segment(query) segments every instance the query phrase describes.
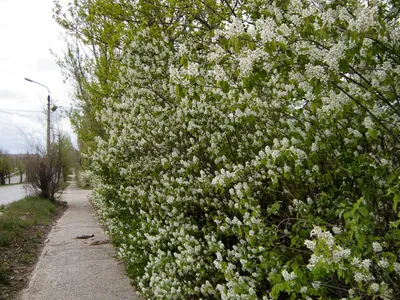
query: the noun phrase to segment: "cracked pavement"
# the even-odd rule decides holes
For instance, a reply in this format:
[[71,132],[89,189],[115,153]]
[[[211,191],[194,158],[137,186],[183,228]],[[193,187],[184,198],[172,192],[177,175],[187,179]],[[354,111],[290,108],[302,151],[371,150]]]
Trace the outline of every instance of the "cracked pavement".
[[[42,253],[30,280],[29,287],[22,291],[17,299],[24,300],[51,300],[55,299],[62,300],[121,300],[131,300],[141,299],[135,292],[126,275],[122,264],[114,258],[115,254],[113,246],[109,244],[91,245],[94,241],[102,241],[109,238],[103,231],[98,224],[91,205],[88,200],[89,191],[78,188],[75,183],[71,184],[63,196],[63,200],[67,201],[69,206],[67,211],[58,221],[49,235]],[[94,237],[87,239],[76,239],[77,236],[88,235],[94,234]]]

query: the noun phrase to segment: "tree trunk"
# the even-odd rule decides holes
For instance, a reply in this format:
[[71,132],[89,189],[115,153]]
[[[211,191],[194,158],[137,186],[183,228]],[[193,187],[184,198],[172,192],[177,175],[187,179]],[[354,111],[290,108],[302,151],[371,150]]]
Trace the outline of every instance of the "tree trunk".
[[49,185],[48,179],[47,176],[47,168],[45,164],[44,163],[40,163],[39,172],[39,178],[40,186],[42,197],[47,199],[50,198]]

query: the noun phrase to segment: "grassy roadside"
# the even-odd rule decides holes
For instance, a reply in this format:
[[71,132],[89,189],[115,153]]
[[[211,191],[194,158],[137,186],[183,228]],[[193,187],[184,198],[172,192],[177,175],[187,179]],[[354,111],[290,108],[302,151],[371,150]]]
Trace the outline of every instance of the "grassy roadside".
[[30,197],[18,201],[5,206],[0,206],[0,299],[13,299],[16,295],[28,282],[28,277],[34,266],[39,256],[48,232],[50,232],[53,222],[61,216],[66,207],[59,202],[52,202],[45,199]]

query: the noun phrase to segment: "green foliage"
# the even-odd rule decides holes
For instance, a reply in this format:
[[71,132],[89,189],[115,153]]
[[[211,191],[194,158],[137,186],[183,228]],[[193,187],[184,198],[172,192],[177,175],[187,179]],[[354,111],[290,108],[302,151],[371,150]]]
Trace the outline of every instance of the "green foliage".
[[[393,3],[385,1],[240,1],[138,1],[133,4],[122,1],[93,1],[71,7],[72,19],[85,29],[96,23],[96,31],[77,35],[84,44],[87,38],[98,47],[92,57],[81,59],[77,50],[72,56],[72,66],[85,65],[85,78],[94,77],[86,81],[83,113],[76,122],[78,127],[93,120],[96,128],[88,127],[89,137],[82,131],[81,138],[91,144],[87,150],[94,188],[94,204],[117,245],[119,256],[125,260],[129,274],[143,295],[151,299],[300,299],[369,299],[374,298],[395,299],[400,297],[400,228],[400,165],[399,96],[400,92],[398,9]],[[93,32],[99,39],[110,25],[121,44],[93,39]],[[124,7],[121,19],[113,13]],[[80,73],[75,78],[78,88],[82,78]]]
[[72,173],[73,169],[79,168],[78,167],[77,152],[73,146],[70,137],[65,135],[59,137],[57,142],[58,146],[61,163],[62,171],[62,178],[65,183],[68,179],[68,175]]
[[12,166],[12,162],[13,162],[10,155],[6,154],[5,152],[0,149],[0,185],[5,185],[6,183],[6,176],[10,176],[11,173],[13,169]]

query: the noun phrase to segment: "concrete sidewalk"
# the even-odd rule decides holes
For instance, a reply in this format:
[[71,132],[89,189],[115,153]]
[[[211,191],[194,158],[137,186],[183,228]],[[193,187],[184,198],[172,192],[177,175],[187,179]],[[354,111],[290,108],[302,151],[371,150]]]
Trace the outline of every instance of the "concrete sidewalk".
[[[123,266],[113,257],[115,253],[111,244],[90,245],[96,241],[104,241],[108,239],[93,216],[93,210],[87,198],[89,192],[78,188],[75,183],[72,183],[62,198],[68,202],[69,208],[53,228],[49,236],[40,258],[31,278],[28,288],[22,291],[20,295],[20,300],[96,300],[139,299],[125,274]],[[76,236],[89,235],[95,236],[88,239],[76,239]]]

